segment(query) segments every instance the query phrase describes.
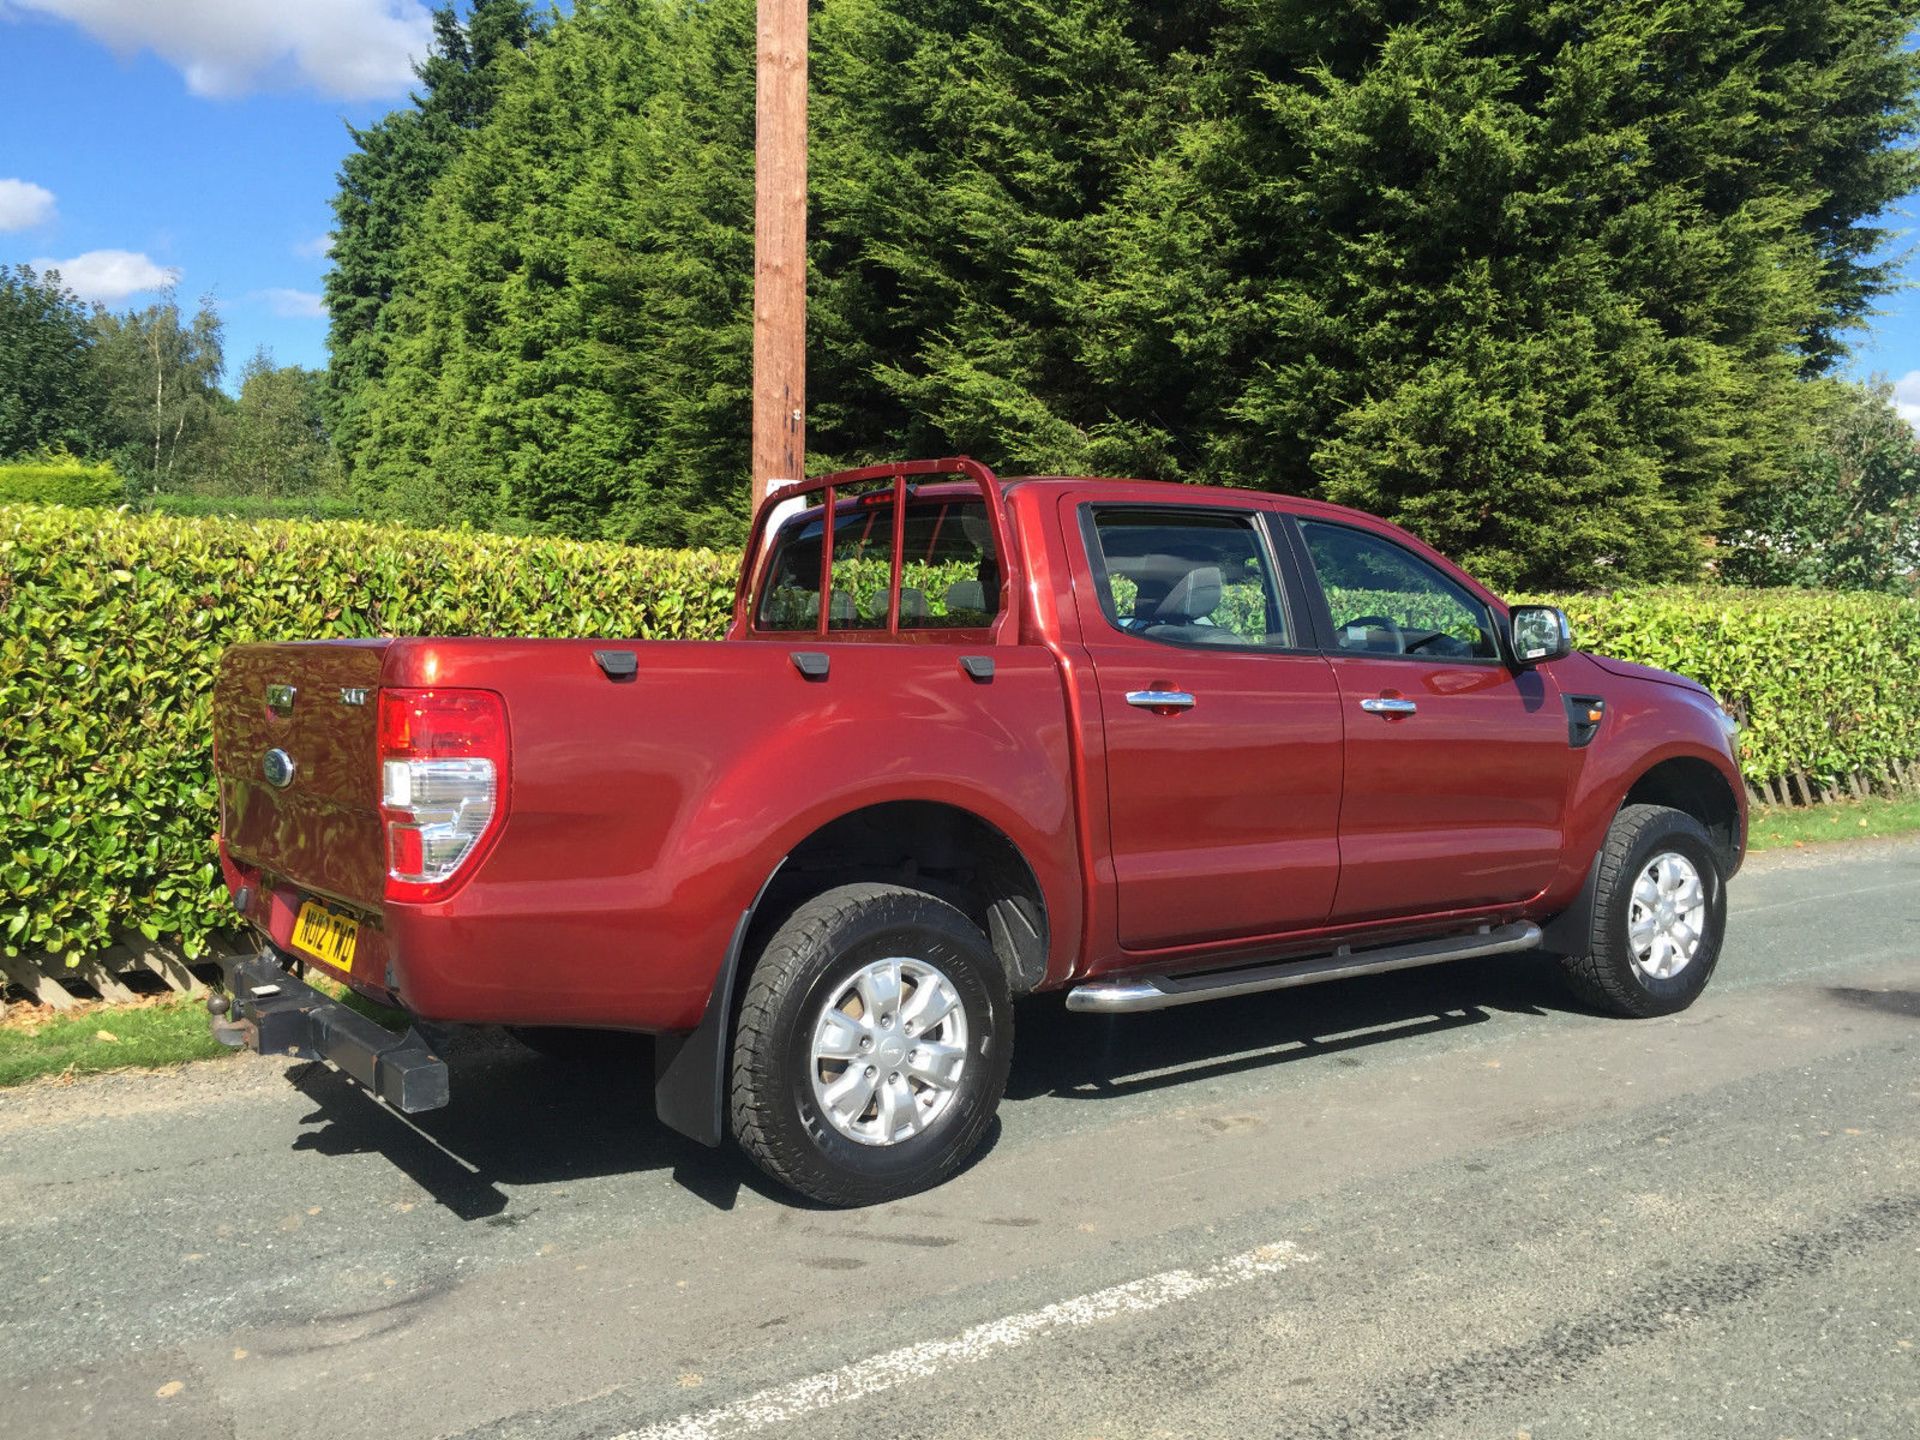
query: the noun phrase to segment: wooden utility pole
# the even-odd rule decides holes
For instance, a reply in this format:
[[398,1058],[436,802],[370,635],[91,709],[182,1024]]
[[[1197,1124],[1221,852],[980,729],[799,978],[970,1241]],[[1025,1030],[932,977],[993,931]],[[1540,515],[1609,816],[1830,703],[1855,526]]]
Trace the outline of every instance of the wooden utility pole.
[[752,467],[753,500],[757,509],[773,481],[802,479],[805,471],[805,350],[807,133],[807,0],[758,0]]

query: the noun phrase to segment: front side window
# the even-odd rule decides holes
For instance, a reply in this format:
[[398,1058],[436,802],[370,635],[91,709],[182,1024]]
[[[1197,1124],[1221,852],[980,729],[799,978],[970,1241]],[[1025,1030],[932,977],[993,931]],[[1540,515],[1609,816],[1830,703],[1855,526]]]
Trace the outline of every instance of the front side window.
[[1265,546],[1252,516],[1170,507],[1139,509],[1095,509],[1091,526],[1100,564],[1100,601],[1109,621],[1124,632],[1171,644],[1289,649],[1294,643]]
[[1335,647],[1344,651],[1435,659],[1494,659],[1499,656],[1489,608],[1443,572],[1398,544],[1356,528],[1302,519],[1299,525],[1331,614]]

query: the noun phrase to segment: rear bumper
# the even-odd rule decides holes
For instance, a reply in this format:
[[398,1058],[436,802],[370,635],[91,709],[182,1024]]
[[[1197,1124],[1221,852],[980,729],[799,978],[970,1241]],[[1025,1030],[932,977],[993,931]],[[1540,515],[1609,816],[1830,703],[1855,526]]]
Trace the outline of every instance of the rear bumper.
[[415,1029],[401,1037],[294,977],[270,950],[232,966],[229,1009],[212,1017],[213,1037],[230,1047],[251,1049],[264,1054],[289,1054],[326,1061],[405,1114],[445,1107],[450,1095],[447,1066]]

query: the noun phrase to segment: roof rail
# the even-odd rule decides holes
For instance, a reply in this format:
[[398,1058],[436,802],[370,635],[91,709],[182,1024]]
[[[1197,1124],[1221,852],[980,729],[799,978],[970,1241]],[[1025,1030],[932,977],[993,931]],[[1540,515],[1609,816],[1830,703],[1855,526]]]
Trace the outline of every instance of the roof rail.
[[[778,504],[817,494],[823,511],[831,515],[839,491],[890,483],[894,502],[892,562],[889,597],[889,633],[898,634],[905,506],[909,480],[938,476],[969,480],[981,491],[994,539],[1001,577],[999,635],[1019,635],[1019,588],[1014,575],[1016,553],[1004,512],[1004,488],[991,468],[967,456],[885,463],[845,470],[785,485],[769,493],[756,512],[742,562],[732,634],[747,634],[756,581],[764,565],[768,523]],[[830,619],[833,525],[823,526],[818,635],[827,636]]]

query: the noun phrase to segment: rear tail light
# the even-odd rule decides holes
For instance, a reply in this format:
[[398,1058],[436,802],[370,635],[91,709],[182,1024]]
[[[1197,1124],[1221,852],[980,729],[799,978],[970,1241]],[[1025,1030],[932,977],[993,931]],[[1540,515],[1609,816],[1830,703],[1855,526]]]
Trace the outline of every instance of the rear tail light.
[[380,805],[387,848],[387,899],[426,902],[443,898],[471,873],[497,836],[504,819],[508,772],[506,715],[502,698],[490,691],[455,689],[382,689],[379,713]]

